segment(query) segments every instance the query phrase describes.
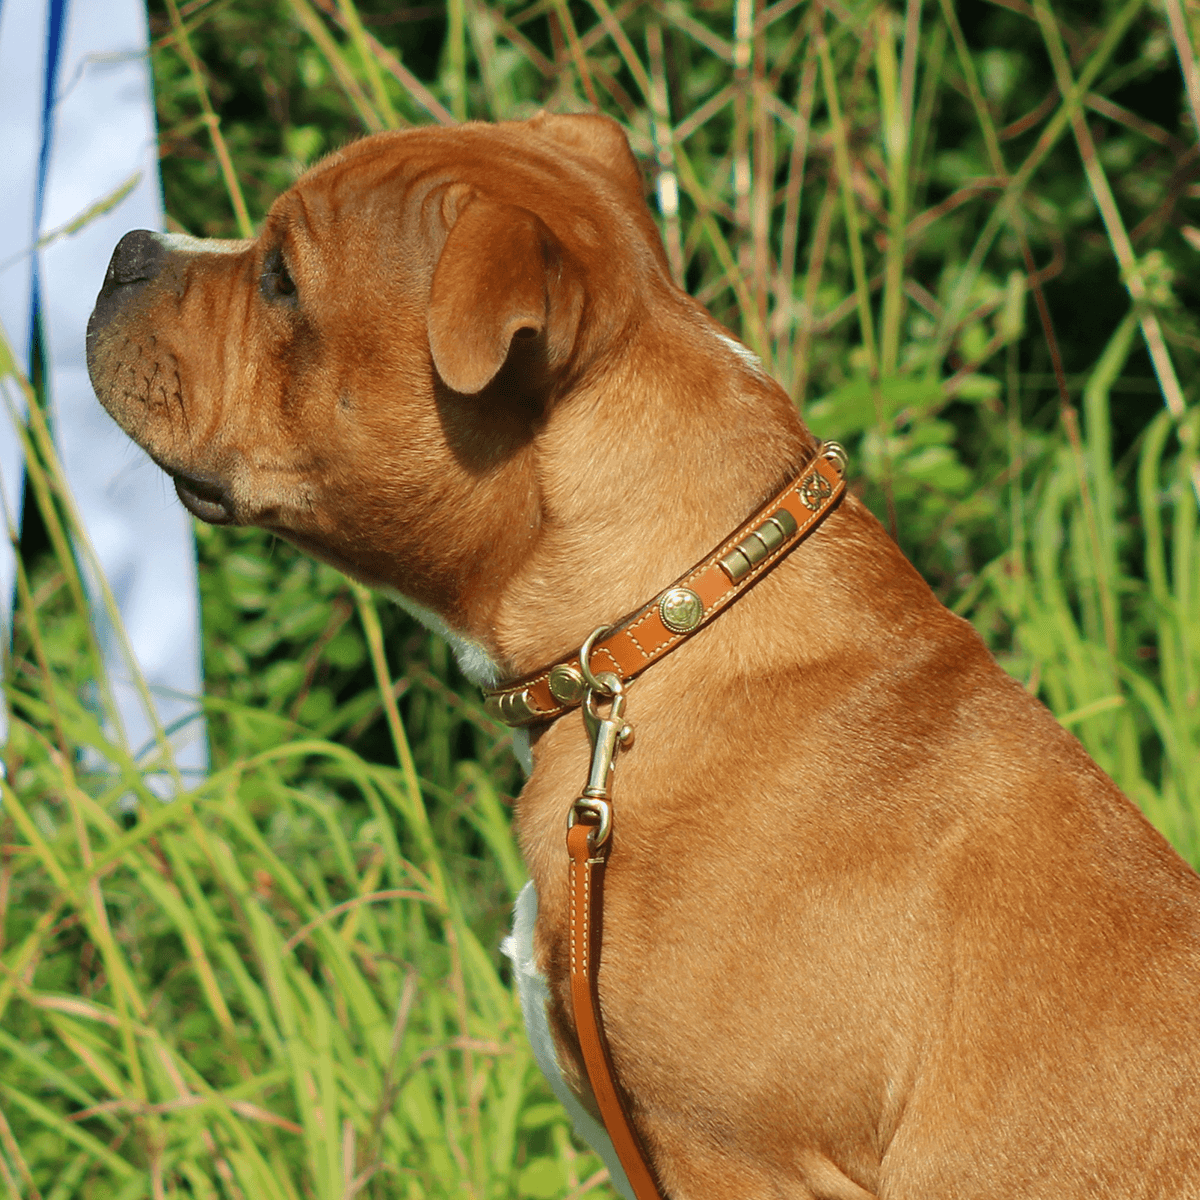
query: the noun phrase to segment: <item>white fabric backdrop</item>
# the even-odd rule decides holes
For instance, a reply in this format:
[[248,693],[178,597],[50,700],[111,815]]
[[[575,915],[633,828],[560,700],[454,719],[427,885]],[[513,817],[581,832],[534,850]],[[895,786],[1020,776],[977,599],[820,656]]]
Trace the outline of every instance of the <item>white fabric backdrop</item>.
[[[33,304],[38,303],[54,433],[71,487],[165,726],[182,723],[172,737],[179,767],[194,778],[207,768],[206,743],[196,698],[201,690],[196,562],[190,521],[165,477],[102,410],[90,389],[84,355],[87,319],[114,246],[124,232],[137,228],[161,229],[162,216],[143,0],[0,0],[0,319],[17,356],[28,365]],[[151,727],[110,628],[100,617],[98,630],[128,741],[133,750],[154,754]],[[20,450],[6,412],[0,412],[0,477],[6,502],[16,521],[21,487]],[[117,190],[138,171],[141,181],[113,210],[35,253],[35,244]],[[9,636],[14,567],[6,544],[0,544],[0,628]],[[6,728],[0,705],[0,742]]]

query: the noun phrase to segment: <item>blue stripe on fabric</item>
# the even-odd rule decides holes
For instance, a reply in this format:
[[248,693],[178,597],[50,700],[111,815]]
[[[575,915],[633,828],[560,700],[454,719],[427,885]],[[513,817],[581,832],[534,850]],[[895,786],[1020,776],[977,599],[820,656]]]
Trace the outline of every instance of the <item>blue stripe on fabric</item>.
[[[45,66],[40,145],[35,196],[33,229],[35,245],[41,234],[45,189],[54,130],[54,117],[61,52],[66,30],[69,0],[50,0],[47,16],[47,48]],[[32,297],[28,346],[31,355],[34,343],[34,333],[40,319],[40,300],[39,255],[35,248],[32,267]]]

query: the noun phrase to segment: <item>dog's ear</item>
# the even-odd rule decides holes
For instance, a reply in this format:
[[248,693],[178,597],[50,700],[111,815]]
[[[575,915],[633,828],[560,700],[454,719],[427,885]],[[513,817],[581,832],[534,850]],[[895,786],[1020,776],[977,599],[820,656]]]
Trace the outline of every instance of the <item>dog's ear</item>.
[[632,152],[625,134],[618,123],[607,115],[586,113],[572,114],[553,114],[543,111],[530,118],[528,124],[538,133],[574,152],[588,158],[609,172],[630,193],[640,198],[645,192],[642,172]]
[[582,158],[591,166],[600,169],[619,190],[628,212],[641,229],[666,278],[670,278],[670,268],[658,228],[646,204],[647,182],[620,125],[610,117],[594,113],[553,114],[542,111],[528,120],[527,125],[535,133],[572,157]]
[[436,371],[449,388],[464,394],[476,394],[492,381],[505,363],[514,337],[546,335],[546,357],[549,367],[559,366],[571,353],[582,307],[582,294],[554,236],[539,218],[530,211],[475,195],[460,205],[433,274],[427,317],[429,343]]

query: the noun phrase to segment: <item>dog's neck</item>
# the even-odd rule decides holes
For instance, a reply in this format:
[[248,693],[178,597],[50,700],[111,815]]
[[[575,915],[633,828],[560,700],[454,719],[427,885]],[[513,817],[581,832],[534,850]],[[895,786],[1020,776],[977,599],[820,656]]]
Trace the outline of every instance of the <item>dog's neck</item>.
[[[540,525],[527,555],[496,598],[483,639],[492,642],[502,675],[517,675],[536,668],[578,645],[588,633],[644,603],[741,522],[811,454],[814,446],[784,392],[768,378],[753,357],[705,317],[707,353],[697,354],[694,328],[685,341],[663,326],[641,332],[617,369],[605,372],[603,388],[581,387],[551,415],[534,448]],[[637,369],[637,363],[656,363],[653,375]]]

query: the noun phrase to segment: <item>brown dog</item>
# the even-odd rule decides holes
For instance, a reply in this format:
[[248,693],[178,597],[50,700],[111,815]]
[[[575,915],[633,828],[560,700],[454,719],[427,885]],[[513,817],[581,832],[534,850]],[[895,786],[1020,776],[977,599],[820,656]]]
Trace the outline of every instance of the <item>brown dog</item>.
[[[620,1081],[665,1193],[675,1200],[759,1198],[1200,1197],[1200,881],[1056,722],[994,663],[970,626],[944,610],[864,507],[850,499],[742,599],[631,687],[626,714],[638,733],[615,774],[619,833],[608,870],[601,984],[605,1023]],[[174,476],[181,500],[203,520],[260,524],[371,584],[391,587],[449,631],[478,678],[520,676],[554,660],[659,592],[741,522],[814,453],[814,442],[781,389],[670,278],[636,165],[618,128],[604,118],[539,116],[530,122],[379,134],[327,159],[278,200],[256,241],[210,243],[133,232],[118,245],[88,333],[92,381],[107,410]],[[539,903],[532,959],[546,978],[557,1057],[574,1092],[585,1097],[567,987],[566,810],[587,776],[590,746],[574,713],[535,730],[532,774],[518,804],[519,834]]]

